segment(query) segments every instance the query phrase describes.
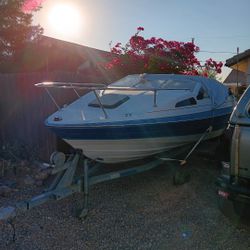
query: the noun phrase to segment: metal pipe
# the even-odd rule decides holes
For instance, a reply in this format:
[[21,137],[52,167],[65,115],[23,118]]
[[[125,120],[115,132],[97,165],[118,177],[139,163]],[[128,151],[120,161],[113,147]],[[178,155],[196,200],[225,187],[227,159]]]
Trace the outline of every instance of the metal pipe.
[[79,99],[80,97],[80,96],[76,90],[72,85],[71,83],[71,86],[78,97]]
[[84,194],[87,195],[88,195],[89,184],[88,181],[89,177],[88,179],[88,159],[85,159],[84,162]]
[[84,191],[83,189],[84,193],[84,197],[83,206],[81,213],[80,212],[79,217],[81,217],[82,218],[87,216],[88,212],[88,204],[89,188],[89,172],[88,174],[89,170],[88,159],[85,159],[84,162]]
[[238,66],[239,54],[239,47],[237,47],[237,65],[236,63],[237,70],[236,74],[238,74],[236,75],[237,81],[237,100],[239,100],[239,73],[238,75],[239,72]]
[[106,120],[108,117],[108,116],[101,102],[99,95],[97,94],[96,90],[93,90],[94,93],[101,108],[104,114]]
[[155,159],[145,164],[139,165],[139,166],[126,169],[117,171],[111,172],[104,174],[90,177],[89,180],[89,185],[92,185],[103,182],[120,178],[133,175],[147,171],[156,167],[160,165],[160,164],[164,162],[160,159]]
[[54,98],[51,94],[47,88],[45,88],[46,91],[50,97],[52,101],[53,101],[56,106],[59,111],[60,109],[60,107],[56,102]]
[[110,90],[129,91],[145,91],[164,90],[174,91],[177,90],[183,90],[190,91],[190,89],[188,88],[160,88],[162,87],[156,88],[144,88],[128,87],[120,86],[122,87],[112,86],[107,86],[103,84],[98,84],[78,83],[66,83],[54,82],[48,83],[44,82],[46,83],[39,83],[35,84],[36,87],[53,88],[73,88],[77,89],[96,90]]

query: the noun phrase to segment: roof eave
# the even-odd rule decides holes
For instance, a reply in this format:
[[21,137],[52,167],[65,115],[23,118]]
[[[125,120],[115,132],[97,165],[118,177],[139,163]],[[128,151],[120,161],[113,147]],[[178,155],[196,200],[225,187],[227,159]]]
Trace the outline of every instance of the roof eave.
[[245,51],[226,60],[225,66],[230,67],[231,67],[236,64],[243,60],[248,59],[246,58],[250,57],[250,49],[249,49]]

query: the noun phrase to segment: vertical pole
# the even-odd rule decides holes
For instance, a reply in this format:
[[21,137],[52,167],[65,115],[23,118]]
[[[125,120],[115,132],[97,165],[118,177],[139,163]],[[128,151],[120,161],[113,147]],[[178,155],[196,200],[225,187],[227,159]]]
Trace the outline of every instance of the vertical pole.
[[[194,46],[194,38],[192,38],[191,41]],[[193,71],[194,69],[194,64],[192,67]]]
[[93,91],[99,104],[99,105],[101,108],[104,114],[106,120],[108,117],[108,116],[100,100],[100,98],[98,94],[95,89]]
[[82,211],[80,215],[81,218],[86,217],[88,212],[88,203],[89,187],[89,176],[87,175],[89,175],[88,171],[89,173],[88,159],[85,159],[84,162],[84,202]]
[[82,192],[83,190],[84,195],[83,199],[83,203],[81,209],[77,214],[77,216],[81,219],[86,217],[88,213],[88,204],[89,186],[89,172],[88,159],[85,159],[84,162],[84,175],[83,179],[84,183],[82,183],[82,178],[81,180],[78,184],[80,185],[80,192]]
[[246,86],[247,88],[250,84],[250,58],[248,58],[247,61],[247,65],[246,80]]
[[239,51],[239,47],[237,47],[237,64],[236,65],[237,69],[236,76],[237,80],[236,78],[237,88],[237,101],[239,98],[239,82],[238,67],[238,62],[239,58],[238,60]]
[[48,77],[49,67],[49,61],[48,56],[47,54],[46,61],[46,71]]
[[157,98],[156,100],[157,96],[157,90],[155,88],[154,93],[154,105],[152,106],[157,107]]
[[59,111],[60,111],[60,107],[57,103],[52,95],[49,91],[48,88],[45,88],[46,91],[53,102],[56,106],[58,110]]

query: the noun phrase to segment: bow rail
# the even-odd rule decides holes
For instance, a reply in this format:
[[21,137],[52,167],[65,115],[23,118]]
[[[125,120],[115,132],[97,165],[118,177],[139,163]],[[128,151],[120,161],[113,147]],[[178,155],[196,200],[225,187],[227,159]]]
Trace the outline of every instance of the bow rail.
[[43,82],[35,84],[36,87],[51,88],[69,88],[93,90],[115,90],[134,91],[149,91],[168,90],[191,90],[188,88],[153,88],[155,87],[149,88],[134,87],[118,86],[111,86],[106,84],[100,83],[80,83],[62,82]]
[[80,95],[77,91],[77,89],[88,90],[93,91],[102,110],[105,117],[105,119],[109,117],[108,116],[102,103],[99,95],[98,90],[107,90],[128,91],[149,91],[154,93],[153,102],[153,106],[157,108],[157,91],[163,91],[170,90],[168,91],[179,90],[190,91],[190,89],[188,88],[153,88],[155,87],[147,88],[138,87],[116,86],[111,86],[106,84],[100,83],[84,83],[62,82],[43,82],[35,84],[36,87],[40,87],[45,88],[45,89],[52,100],[58,109],[60,111],[60,107],[48,89],[51,88],[73,89],[79,99]]

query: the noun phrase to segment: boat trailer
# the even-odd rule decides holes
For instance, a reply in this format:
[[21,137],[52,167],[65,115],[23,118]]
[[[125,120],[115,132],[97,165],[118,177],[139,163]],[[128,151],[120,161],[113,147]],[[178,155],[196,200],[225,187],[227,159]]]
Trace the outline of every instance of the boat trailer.
[[[55,176],[49,187],[41,194],[34,197],[29,200],[22,201],[17,203],[13,206],[11,206],[0,208],[0,220],[6,221],[15,217],[17,214],[28,211],[33,208],[51,200],[60,200],[69,196],[75,193],[83,193],[83,204],[78,215],[79,218],[83,218],[87,216],[88,212],[89,188],[93,185],[110,180],[118,179],[119,178],[133,175],[150,170],[160,165],[165,160],[157,158],[154,158],[146,163],[133,167],[97,175],[93,174],[100,168],[102,164],[97,162],[94,162],[84,157],[80,151],[76,151],[75,153],[69,156],[67,160],[65,154],[60,152],[54,152],[50,158],[52,170],[51,174]],[[82,174],[76,175],[77,166],[81,167]]]
[[[88,213],[88,208],[89,190],[90,186],[103,182],[141,173],[152,169],[167,161],[174,161],[179,162],[180,166],[185,165],[189,157],[205,137],[212,131],[212,127],[210,125],[207,130],[202,135],[188,153],[185,158],[181,160],[173,158],[167,158],[159,155],[151,158],[148,162],[141,164],[137,166],[115,171],[112,171],[107,173],[95,175],[96,171],[102,167],[102,163],[97,162],[89,159],[83,155],[81,150],[77,150],[66,159],[65,153],[55,151],[50,158],[50,165],[52,168],[51,174],[55,176],[53,181],[47,189],[43,193],[28,200],[16,203],[15,206],[11,206],[0,208],[0,221],[8,220],[14,218],[18,213],[27,211],[48,201],[53,200],[60,200],[69,196],[75,193],[83,193],[83,204],[78,215],[79,218],[85,218]],[[183,184],[191,177],[181,169],[174,174],[174,184]],[[76,172],[78,165],[82,173],[76,175]]]

